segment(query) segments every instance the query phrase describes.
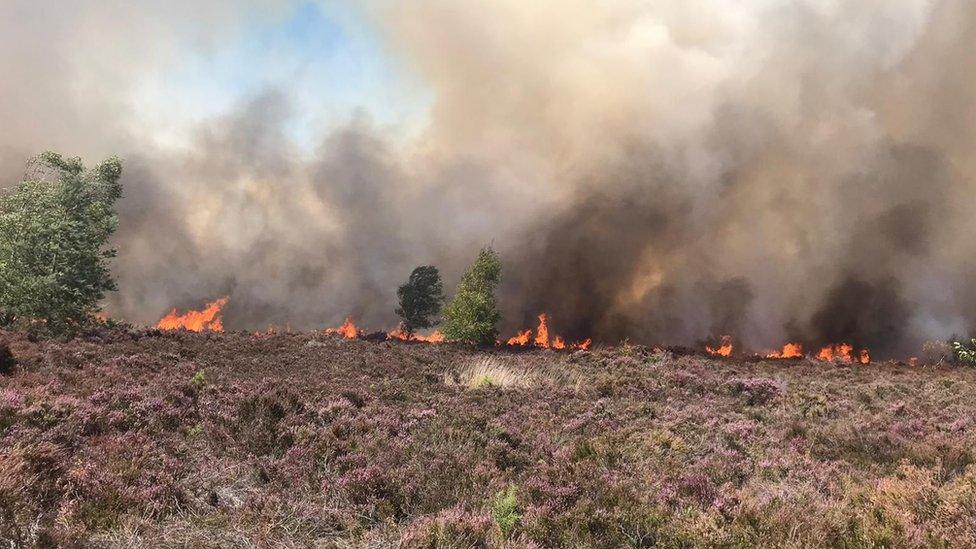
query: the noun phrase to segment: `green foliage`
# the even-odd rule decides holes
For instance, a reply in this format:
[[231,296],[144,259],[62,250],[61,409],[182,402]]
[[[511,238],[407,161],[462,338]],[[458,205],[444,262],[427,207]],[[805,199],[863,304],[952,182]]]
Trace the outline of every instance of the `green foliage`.
[[509,536],[521,518],[517,497],[517,487],[514,485],[509,485],[506,489],[499,492],[494,496],[491,502],[491,511],[493,519],[505,538]]
[[485,247],[479,253],[477,260],[463,276],[454,297],[446,307],[444,313],[444,332],[447,339],[489,344],[494,343],[497,335],[497,324],[502,317],[497,308],[494,292],[500,280],[501,265],[497,255],[491,247]]
[[206,376],[204,370],[198,370],[190,380],[190,385],[197,389],[201,389],[205,386],[207,381]]
[[976,366],[976,338],[972,338],[968,346],[959,341],[952,342],[953,351],[958,361],[971,365]]
[[26,179],[13,190],[0,196],[0,325],[15,325],[59,333],[71,331],[91,321],[105,292],[117,289],[109,269],[109,261],[116,251],[105,246],[118,225],[114,205],[123,193],[120,181],[122,166],[120,160],[112,158],[87,171],[79,158],[66,158],[48,151],[29,162]]
[[438,269],[433,266],[419,266],[412,271],[406,284],[398,287],[399,306],[395,312],[402,320],[403,330],[412,334],[417,328],[429,328],[436,325],[441,321],[437,317],[440,313],[444,299],[442,282]]

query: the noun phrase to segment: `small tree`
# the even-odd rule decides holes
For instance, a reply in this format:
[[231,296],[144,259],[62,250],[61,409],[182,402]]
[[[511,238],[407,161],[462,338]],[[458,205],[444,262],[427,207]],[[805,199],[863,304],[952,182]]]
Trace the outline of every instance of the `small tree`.
[[501,266],[497,255],[491,247],[485,247],[480,252],[476,261],[462,277],[454,297],[446,307],[444,314],[444,334],[449,339],[488,344],[493,343],[497,335],[497,324],[501,317],[496,305],[494,292],[500,280]]
[[121,196],[121,161],[112,157],[87,171],[79,158],[66,158],[48,151],[29,162],[25,180],[11,192],[0,196],[0,325],[18,324],[57,333],[73,330],[91,319],[105,293],[117,289],[109,269],[109,261],[116,251],[105,246],[118,225],[114,205]]
[[428,328],[436,325],[441,321],[437,317],[440,313],[444,299],[442,282],[438,269],[433,266],[419,266],[412,271],[407,282],[398,288],[399,306],[395,311],[402,320],[403,330],[410,335],[417,329]]

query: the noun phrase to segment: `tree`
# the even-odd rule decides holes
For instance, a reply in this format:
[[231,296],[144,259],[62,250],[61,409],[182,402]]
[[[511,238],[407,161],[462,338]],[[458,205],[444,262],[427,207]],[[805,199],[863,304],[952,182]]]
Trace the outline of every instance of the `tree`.
[[56,333],[72,331],[91,320],[106,292],[117,289],[109,268],[109,260],[115,256],[115,249],[105,248],[118,223],[114,207],[123,192],[120,181],[122,166],[119,159],[111,158],[87,171],[79,158],[65,158],[53,152],[47,152],[30,160],[24,181],[10,192],[0,195],[0,325],[15,324]]
[[433,266],[419,266],[412,271],[407,282],[398,288],[399,306],[395,311],[402,319],[403,330],[408,334],[412,334],[416,329],[433,327],[441,321],[437,317],[440,313],[444,299],[442,282],[438,269]]
[[501,266],[497,255],[491,247],[485,247],[480,251],[477,259],[461,279],[455,295],[445,309],[444,316],[444,332],[447,339],[467,341],[486,344],[494,343],[497,335],[496,325],[502,317],[497,308],[494,293],[500,280]]

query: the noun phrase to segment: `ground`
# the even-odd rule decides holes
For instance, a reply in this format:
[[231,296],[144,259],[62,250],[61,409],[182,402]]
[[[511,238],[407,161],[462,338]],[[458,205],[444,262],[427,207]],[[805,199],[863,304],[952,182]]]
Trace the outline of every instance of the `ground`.
[[734,361],[627,346],[573,352],[492,350],[462,346],[352,340],[325,334],[198,334],[150,331],[99,331],[66,342],[0,333],[17,363],[0,378],[0,536],[10,546],[181,547],[417,547],[836,546],[840,547],[971,546],[976,542],[976,370],[890,363],[849,366],[810,361]]

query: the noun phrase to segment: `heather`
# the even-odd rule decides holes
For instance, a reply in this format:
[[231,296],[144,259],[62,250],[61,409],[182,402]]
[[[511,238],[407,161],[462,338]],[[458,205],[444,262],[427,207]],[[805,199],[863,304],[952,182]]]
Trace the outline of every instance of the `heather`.
[[631,346],[564,352],[353,340],[322,334],[191,333],[105,329],[67,340],[0,332],[11,353],[0,378],[0,539],[4,545],[80,547],[238,547],[242,546],[401,547],[956,547],[976,544],[976,371],[970,368],[882,363],[851,365],[807,361],[722,360]]

